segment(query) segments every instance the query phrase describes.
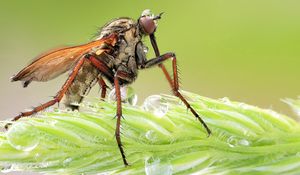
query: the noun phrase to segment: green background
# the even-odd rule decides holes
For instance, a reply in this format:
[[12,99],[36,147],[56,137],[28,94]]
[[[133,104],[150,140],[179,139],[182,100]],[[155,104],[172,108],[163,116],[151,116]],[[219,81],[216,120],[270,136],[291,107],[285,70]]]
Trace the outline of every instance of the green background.
[[[49,100],[51,95],[55,95],[66,79],[66,74],[48,83],[32,83],[27,89],[23,89],[20,83],[10,83],[9,78],[20,70],[33,58],[47,50],[67,45],[76,45],[88,42],[100,27],[108,21],[116,17],[127,16],[137,19],[144,9],[150,9],[155,13],[165,12],[157,30],[157,36],[158,44],[162,53],[170,51],[176,52],[178,59],[182,89],[194,92],[209,97],[218,98],[226,96],[233,100],[237,100],[286,113],[291,111],[279,100],[286,97],[295,98],[300,94],[300,84],[299,80],[300,70],[300,1],[294,0],[202,0],[178,1],[139,0],[97,1],[50,0],[4,1],[0,1],[0,52],[1,62],[0,66],[1,98],[1,119],[8,118],[27,108]],[[147,95],[162,93],[171,93],[170,89],[160,69],[154,68],[146,71],[140,71],[139,77],[133,86],[139,97],[139,104]],[[101,95],[98,92],[99,88],[95,87],[91,96]],[[147,57],[151,59],[154,55],[151,50]],[[148,37],[144,40],[149,44]]]

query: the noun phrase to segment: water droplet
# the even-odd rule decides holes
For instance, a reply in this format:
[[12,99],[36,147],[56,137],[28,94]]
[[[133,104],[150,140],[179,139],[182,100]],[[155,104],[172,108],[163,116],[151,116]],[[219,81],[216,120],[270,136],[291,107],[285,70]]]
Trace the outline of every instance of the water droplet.
[[134,89],[132,87],[128,86],[127,89],[126,93],[127,95],[127,100],[130,105],[135,106],[137,104],[138,98],[134,91]]
[[241,108],[246,110],[249,109],[249,105],[248,105],[244,103],[240,103],[237,105]]
[[2,165],[4,166],[0,167],[1,168],[0,172],[4,173],[8,173],[13,171],[14,169],[13,170],[13,165]]
[[146,53],[148,53],[149,49],[147,46],[144,46],[143,51]]
[[239,140],[238,144],[242,146],[249,146],[250,144],[250,142],[249,141],[245,139],[240,139],[242,140]]
[[248,130],[243,130],[243,133],[244,137],[249,137],[253,134]]
[[233,147],[237,146],[238,141],[236,137],[232,136],[228,138],[227,141],[227,142],[230,147]]
[[36,136],[37,131],[31,131],[36,129],[31,125],[23,122],[22,122],[14,124],[8,131],[7,134],[8,141],[11,146],[18,150],[27,151],[31,151],[35,149],[38,146],[39,142],[39,138],[40,137]]
[[[121,99],[123,103],[127,103],[133,106],[135,106],[137,103],[138,98],[136,94],[135,93],[133,88],[129,86],[122,86],[120,89],[121,95]],[[113,88],[112,91],[111,90],[108,96],[108,99],[111,101],[116,101],[116,97],[115,88]]]
[[150,141],[155,142],[153,141],[157,140],[157,138],[155,134],[155,131],[151,130],[150,130],[146,132],[145,137]]
[[157,159],[149,158],[145,160],[145,171],[146,175],[171,175],[172,173],[172,165],[168,162],[161,162],[160,159]]
[[34,157],[36,161],[37,160],[41,158],[41,157],[40,153],[36,153]]
[[51,120],[50,123],[51,126],[55,126],[58,121],[56,120]]
[[71,163],[73,159],[72,158],[68,158],[63,161],[63,166],[67,166]]
[[168,105],[162,101],[162,97],[158,95],[153,95],[146,98],[143,104],[143,108],[144,110],[152,113],[157,116],[162,117],[168,112]]
[[229,105],[232,104],[229,98],[228,97],[224,97],[219,100],[225,104]]
[[236,136],[232,136],[228,138],[227,141],[227,142],[230,147],[241,146],[249,146],[250,144],[250,142],[248,140],[235,137]]
[[40,168],[46,168],[52,165],[48,162],[41,162],[43,163],[39,163],[37,167]]

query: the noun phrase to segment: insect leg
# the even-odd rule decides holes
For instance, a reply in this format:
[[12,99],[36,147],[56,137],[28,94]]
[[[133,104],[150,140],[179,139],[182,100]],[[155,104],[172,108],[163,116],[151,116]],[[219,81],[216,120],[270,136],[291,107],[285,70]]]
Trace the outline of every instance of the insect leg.
[[112,84],[114,81],[114,74],[110,68],[102,61],[98,59],[94,56],[90,54],[87,54],[86,57],[92,64],[93,65],[100,71],[101,71],[101,72]]
[[[167,53],[162,55],[157,57],[158,58],[151,59],[146,62],[144,66],[146,68],[151,67],[155,65],[159,65],[159,66],[163,71],[164,74],[172,88],[174,95],[181,99],[181,100],[186,106],[201,123],[205,128],[209,136],[211,134],[211,130],[209,129],[207,125],[199,115],[187,101],[179,91],[178,74],[177,70],[177,66],[176,57],[174,53]],[[168,59],[172,58],[173,79],[173,82],[170,75],[162,63],[163,62]]]
[[[61,89],[54,98],[54,99],[47,102],[41,105],[34,108],[33,109],[33,110],[27,112],[23,112],[18,115],[12,119],[12,121],[16,121],[23,117],[27,117],[32,115],[49,107],[55,104],[56,103],[60,102],[66,92],[70,86],[73,82],[78,72],[82,66],[85,61],[85,59],[83,56],[78,62],[74,68],[72,72],[69,76],[69,77]],[[6,127],[4,128],[8,129],[9,124],[8,124],[4,126]]]
[[117,110],[116,114],[117,120],[115,134],[116,140],[122,157],[124,165],[127,166],[128,164],[123,148],[122,141],[121,143],[120,130],[122,114],[121,97],[120,87],[119,80],[121,72],[117,72],[115,75],[114,80],[115,89],[117,102]]
[[[113,72],[111,70],[105,63],[98,59],[94,56],[90,54],[87,54],[86,57],[92,64],[93,65],[101,72],[112,84],[114,81]],[[106,95],[106,91],[108,86],[106,84],[102,77],[101,76],[98,82],[102,89],[101,90],[101,98],[104,99]]]
[[122,115],[121,96],[119,79],[126,79],[126,77],[131,76],[127,73],[122,71],[117,71],[116,75],[115,73],[114,75],[113,73],[106,64],[92,55],[87,55],[87,57],[95,67],[101,71],[108,79],[110,81],[114,83],[115,87],[116,96],[117,102],[117,110],[116,115],[117,119],[116,126],[115,135],[116,139],[122,158],[124,165],[127,166],[128,164],[123,147],[121,140],[120,133],[121,121]]
[[[151,44],[154,50],[156,57],[159,57],[160,56],[160,52],[157,45],[156,38],[154,34],[154,33],[150,35],[150,38]],[[171,87],[173,87],[173,83],[171,77],[168,72],[166,68],[162,63],[158,63],[158,65],[162,70]]]
[[102,77],[100,77],[98,82],[101,88],[101,99],[104,99],[106,95],[106,91],[108,86],[106,84]]
[[[179,91],[178,74],[177,68],[176,57],[174,53],[171,53],[160,56],[160,52],[159,51],[154,33],[152,34],[150,34],[150,40],[157,58],[152,59],[152,62],[151,60],[147,61],[149,65],[151,61],[153,65],[156,64],[161,68],[173,91],[174,95],[180,98],[186,106],[189,110],[190,109],[193,114],[200,122],[205,128],[209,136],[211,133],[211,131],[206,124],[199,115],[191,106],[187,101],[182,95]],[[173,77],[174,83],[172,80],[170,75],[163,64],[161,63],[164,61],[168,59],[168,58],[172,58]],[[165,58],[160,58],[160,57],[164,57]],[[156,62],[155,59],[158,59]]]
[[[191,106],[188,102],[179,91],[178,75],[177,66],[176,57],[174,53],[172,61],[173,76],[173,79],[174,83],[172,87],[173,89],[174,95],[180,98],[181,100],[186,106],[193,114],[202,124],[205,128],[208,134],[208,137],[211,133],[211,131],[207,125],[204,121],[199,115]],[[170,76],[168,72],[164,72],[165,76],[168,77]]]

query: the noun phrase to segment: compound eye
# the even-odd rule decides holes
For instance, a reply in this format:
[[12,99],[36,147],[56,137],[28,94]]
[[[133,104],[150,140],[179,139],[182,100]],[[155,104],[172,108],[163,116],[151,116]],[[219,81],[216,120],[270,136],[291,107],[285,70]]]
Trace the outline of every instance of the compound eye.
[[150,35],[150,34],[154,33],[155,29],[156,29],[156,25],[154,21],[151,17],[147,16],[144,16],[140,18],[139,22],[142,27],[142,28],[145,33],[146,34]]

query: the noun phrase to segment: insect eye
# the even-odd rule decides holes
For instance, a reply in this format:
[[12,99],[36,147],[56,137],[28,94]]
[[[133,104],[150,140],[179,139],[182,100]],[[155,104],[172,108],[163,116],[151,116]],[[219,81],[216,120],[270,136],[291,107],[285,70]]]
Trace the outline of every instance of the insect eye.
[[150,34],[154,33],[155,29],[156,29],[156,25],[154,21],[151,17],[147,16],[142,16],[139,20],[139,24],[141,25],[142,29],[146,35],[150,35]]

